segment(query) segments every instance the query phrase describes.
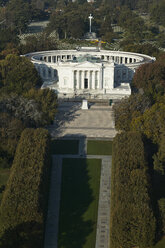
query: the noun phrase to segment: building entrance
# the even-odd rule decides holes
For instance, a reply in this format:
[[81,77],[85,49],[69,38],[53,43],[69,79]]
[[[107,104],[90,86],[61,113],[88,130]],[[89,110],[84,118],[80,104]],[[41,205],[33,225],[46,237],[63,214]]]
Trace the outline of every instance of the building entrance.
[[88,79],[84,79],[84,88],[87,89],[88,89]]

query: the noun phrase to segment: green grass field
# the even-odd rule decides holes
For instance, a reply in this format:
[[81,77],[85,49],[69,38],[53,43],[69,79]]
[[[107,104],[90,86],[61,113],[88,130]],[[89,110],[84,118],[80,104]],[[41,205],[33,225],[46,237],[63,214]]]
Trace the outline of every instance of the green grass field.
[[10,169],[2,169],[1,167],[0,172],[0,200],[1,202],[4,187],[6,184],[10,173]]
[[61,198],[60,213],[59,233],[58,242],[58,248],[95,248],[96,231],[97,217],[98,204],[99,194],[100,178],[101,168],[101,160],[97,159],[63,159],[62,180]]
[[87,154],[90,155],[112,155],[112,141],[108,141],[96,140],[88,140],[87,143]]
[[52,140],[51,143],[51,153],[54,154],[78,154],[79,150],[79,140]]

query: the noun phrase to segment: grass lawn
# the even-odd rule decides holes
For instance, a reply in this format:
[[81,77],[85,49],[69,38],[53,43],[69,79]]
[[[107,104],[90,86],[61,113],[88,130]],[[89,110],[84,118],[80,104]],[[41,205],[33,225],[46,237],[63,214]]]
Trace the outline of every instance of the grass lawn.
[[152,247],[155,248],[165,248],[165,237],[163,239],[162,237],[162,241],[161,239],[155,246]]
[[6,184],[10,173],[10,169],[2,169],[1,167],[0,172],[0,201],[1,201],[4,188]]
[[87,154],[90,155],[112,155],[112,141],[95,140],[94,140],[88,140],[87,143]]
[[51,143],[51,153],[54,154],[78,154],[79,150],[79,140],[52,140]]
[[61,201],[60,210],[58,246],[60,248],[95,248],[96,231],[97,217],[98,204],[99,194],[100,178],[101,168],[101,160],[97,159],[63,159],[62,180]]

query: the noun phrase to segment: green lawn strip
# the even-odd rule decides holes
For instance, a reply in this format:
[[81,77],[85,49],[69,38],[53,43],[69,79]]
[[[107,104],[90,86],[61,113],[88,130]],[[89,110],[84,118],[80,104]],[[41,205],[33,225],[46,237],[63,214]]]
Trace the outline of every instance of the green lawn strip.
[[10,172],[10,169],[6,168],[7,169],[4,168],[3,170],[1,167],[0,172],[0,202],[2,198],[3,191],[7,182]]
[[87,154],[90,155],[112,155],[112,141],[98,140],[88,140],[87,143]]
[[52,140],[51,143],[51,153],[54,154],[78,154],[79,150],[79,140]]
[[97,159],[63,159],[62,180],[61,196],[59,232],[58,243],[59,248],[95,248],[96,232],[97,216],[98,206],[99,192],[100,182],[101,164],[101,160]]
[[163,238],[161,239],[163,240],[161,240],[151,248],[165,248],[165,237]]

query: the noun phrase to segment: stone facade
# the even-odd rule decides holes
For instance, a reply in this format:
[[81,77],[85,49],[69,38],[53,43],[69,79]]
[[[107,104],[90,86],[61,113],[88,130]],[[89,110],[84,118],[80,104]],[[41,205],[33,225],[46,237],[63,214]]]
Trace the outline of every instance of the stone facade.
[[40,52],[26,54],[25,56],[29,57],[34,64],[44,82],[42,88],[48,87],[55,90],[58,93],[59,97],[68,97],[85,96],[88,98],[99,98],[106,99],[115,97],[120,98],[131,94],[130,84],[136,69],[142,64],[152,62],[156,59],[146,55],[117,51],[101,50],[92,47],[88,48],[79,48],[76,50],[60,50]]

